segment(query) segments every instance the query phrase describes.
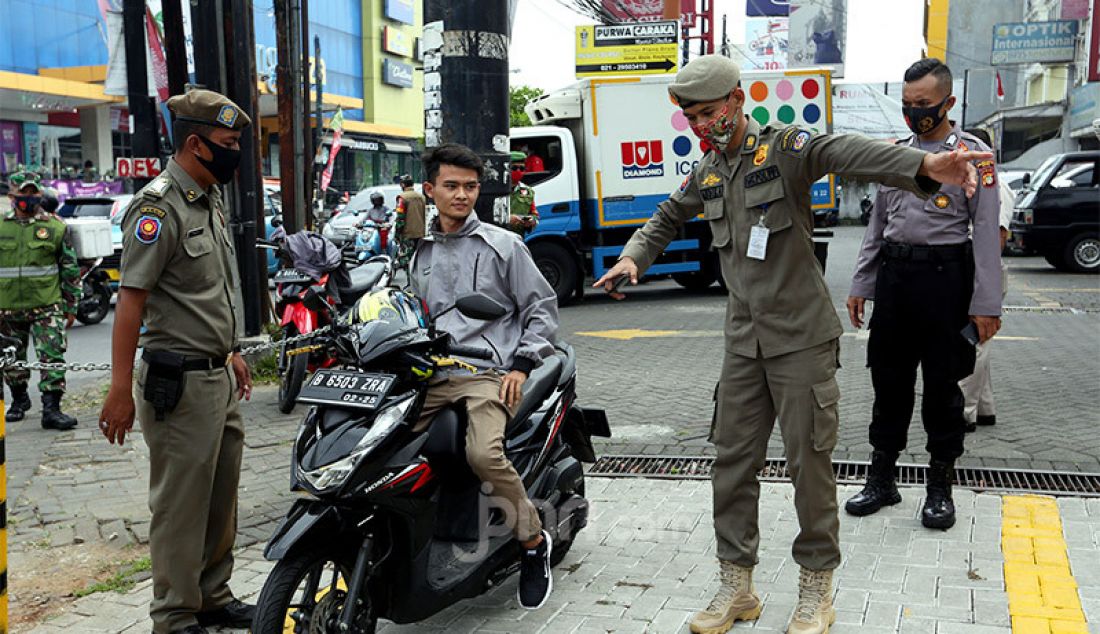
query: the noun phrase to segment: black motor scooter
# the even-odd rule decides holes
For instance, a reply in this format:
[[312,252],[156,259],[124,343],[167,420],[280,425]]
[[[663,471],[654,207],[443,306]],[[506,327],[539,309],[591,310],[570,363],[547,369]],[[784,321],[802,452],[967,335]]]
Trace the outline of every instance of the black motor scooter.
[[[393,288],[375,291],[362,299],[370,310],[351,310],[353,316],[375,311],[380,317],[352,325],[337,321],[328,344],[344,362],[341,368],[319,369],[304,386],[297,400],[313,405],[301,424],[293,450],[292,489],[303,494],[278,526],[265,551],[265,558],[278,561],[260,593],[252,633],[281,634],[286,628],[305,633],[374,633],[380,617],[403,624],[422,620],[465,598],[476,597],[518,570],[520,548],[507,525],[509,511],[494,505],[465,461],[465,409],[444,409],[425,432],[414,432],[431,374],[461,362],[458,357],[492,359],[490,351],[452,345],[449,336],[425,321],[421,300]],[[591,435],[611,436],[603,410],[582,409],[576,402],[576,367],[573,349],[563,344],[528,377],[522,402],[506,429],[505,452],[520,475],[553,541],[551,565],[560,561],[588,520],[581,461],[595,461]],[[461,297],[454,308],[470,319],[498,319],[506,310],[484,295]]]

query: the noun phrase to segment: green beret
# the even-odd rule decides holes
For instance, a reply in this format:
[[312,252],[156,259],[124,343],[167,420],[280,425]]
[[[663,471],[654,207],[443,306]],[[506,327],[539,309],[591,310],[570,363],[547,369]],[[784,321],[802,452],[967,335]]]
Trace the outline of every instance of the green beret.
[[514,151],[514,150],[510,152],[510,162],[514,163],[517,162],[523,162],[528,157],[525,153],[521,151]]
[[167,106],[174,114],[176,119],[235,130],[240,130],[251,124],[251,119],[242,109],[224,95],[213,91],[202,89],[192,89],[184,94],[171,97],[167,102]]
[[725,99],[740,81],[740,71],[735,61],[720,55],[705,55],[692,60],[678,72],[674,81],[667,89],[676,103],[697,103]]

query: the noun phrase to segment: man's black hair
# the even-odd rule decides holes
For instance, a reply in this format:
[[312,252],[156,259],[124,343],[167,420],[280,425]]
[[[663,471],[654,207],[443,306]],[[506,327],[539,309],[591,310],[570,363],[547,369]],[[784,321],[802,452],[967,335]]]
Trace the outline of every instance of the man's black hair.
[[480,157],[469,148],[459,144],[445,144],[429,150],[424,153],[422,157],[426,180],[433,183],[440,170],[440,165],[447,165],[474,170],[477,174],[479,181],[484,175],[484,165]]
[[177,118],[173,123],[173,135],[172,139],[175,152],[179,152],[183,147],[188,137],[192,134],[205,137],[209,139],[214,130],[213,126]]
[[414,183],[412,176],[408,174],[403,174],[400,178],[400,184],[404,187],[412,187]]
[[941,86],[949,96],[952,92],[953,84],[953,79],[951,71],[947,65],[937,58],[928,57],[920,60],[911,65],[906,71],[904,75],[904,82],[908,83],[918,81],[931,73],[936,79]]

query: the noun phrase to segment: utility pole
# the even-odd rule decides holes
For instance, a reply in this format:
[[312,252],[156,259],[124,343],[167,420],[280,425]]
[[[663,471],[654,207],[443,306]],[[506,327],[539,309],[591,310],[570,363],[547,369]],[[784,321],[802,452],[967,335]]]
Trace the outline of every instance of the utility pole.
[[239,140],[242,158],[237,174],[236,187],[231,187],[226,192],[232,202],[230,225],[235,243],[242,301],[245,336],[259,335],[266,318],[265,306],[270,304],[265,275],[260,272],[266,270],[266,253],[256,249],[256,240],[264,224],[260,144],[259,100],[256,81],[255,44],[252,0],[224,0],[230,6],[224,28],[231,37],[227,43],[227,96],[252,118],[254,124],[244,129]]
[[[323,133],[324,129],[323,112],[323,92],[324,88],[321,58],[321,46],[319,36],[314,36],[314,78],[315,86],[314,91],[316,95],[315,108],[315,125],[312,136],[312,152],[307,153],[307,158],[310,162],[310,174],[313,182],[319,183],[317,178],[322,168],[315,158],[320,156],[320,150],[324,140]],[[315,198],[319,199],[323,206],[327,191],[321,190],[316,194]]]
[[306,173],[303,167],[303,122],[302,75],[300,11],[300,0],[274,0],[278,57],[276,70],[280,155],[280,178],[284,228],[288,235],[304,229],[306,212],[305,185]]
[[727,26],[727,15],[723,14],[722,21],[722,42],[720,51],[722,55],[728,58],[731,56],[730,46],[729,44]]
[[180,0],[162,0],[165,53],[169,94],[175,96],[184,92],[188,77],[186,55],[186,42],[183,27],[183,18]]
[[[303,227],[312,230],[313,224],[314,183],[313,172],[314,131],[311,122],[312,115],[310,89],[311,81],[309,74],[309,48],[310,40],[309,33],[308,0],[296,0],[299,6],[298,18],[300,30],[301,64],[301,83],[302,115],[301,170],[302,198],[305,204],[303,208]],[[321,96],[318,92],[316,97],[320,102]],[[314,64],[318,64],[319,60],[314,59]]]
[[465,144],[480,156],[485,164],[485,174],[476,208],[478,218],[501,225],[507,220],[510,189],[509,152],[508,43],[508,0],[425,0],[424,56],[425,90],[425,145],[430,148],[449,143]]
[[[159,158],[156,110],[154,98],[149,96],[146,58],[145,17],[145,0],[123,0],[123,21],[124,43],[127,65],[127,86],[128,108],[134,122],[131,132],[133,157],[138,158]],[[134,178],[135,191],[148,183],[150,179],[140,179]]]

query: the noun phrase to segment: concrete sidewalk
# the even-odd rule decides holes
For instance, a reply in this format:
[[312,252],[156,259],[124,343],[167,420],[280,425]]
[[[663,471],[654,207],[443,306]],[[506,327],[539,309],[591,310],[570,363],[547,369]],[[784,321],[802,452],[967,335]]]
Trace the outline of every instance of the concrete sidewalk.
[[[1100,632],[1100,499],[1046,498],[955,492],[959,523],[948,532],[924,530],[917,519],[924,491],[907,487],[902,504],[862,519],[841,514],[842,567],[836,572],[836,634],[901,632],[953,634]],[[587,488],[592,504],[590,523],[555,573],[555,593],[543,609],[529,613],[515,603],[515,577],[483,596],[458,605],[421,624],[401,626],[385,624],[380,632],[604,633],[685,632],[691,613],[706,605],[717,581],[709,482],[589,478]],[[766,605],[758,622],[737,624],[735,631],[783,632],[796,602],[798,566],[790,557],[790,545],[797,531],[790,484],[764,483],[761,495],[761,552],[754,582]],[[34,628],[36,634],[127,632],[149,632],[146,605],[152,590],[147,580],[125,594],[100,593],[78,600],[69,611]],[[241,598],[255,599],[271,565],[261,560],[261,542],[240,549],[233,587]],[[1066,578],[1056,568],[1059,548],[1076,585],[1067,595]],[[841,487],[841,500],[856,492],[854,487]],[[1010,586],[1006,592],[1006,551]]]

